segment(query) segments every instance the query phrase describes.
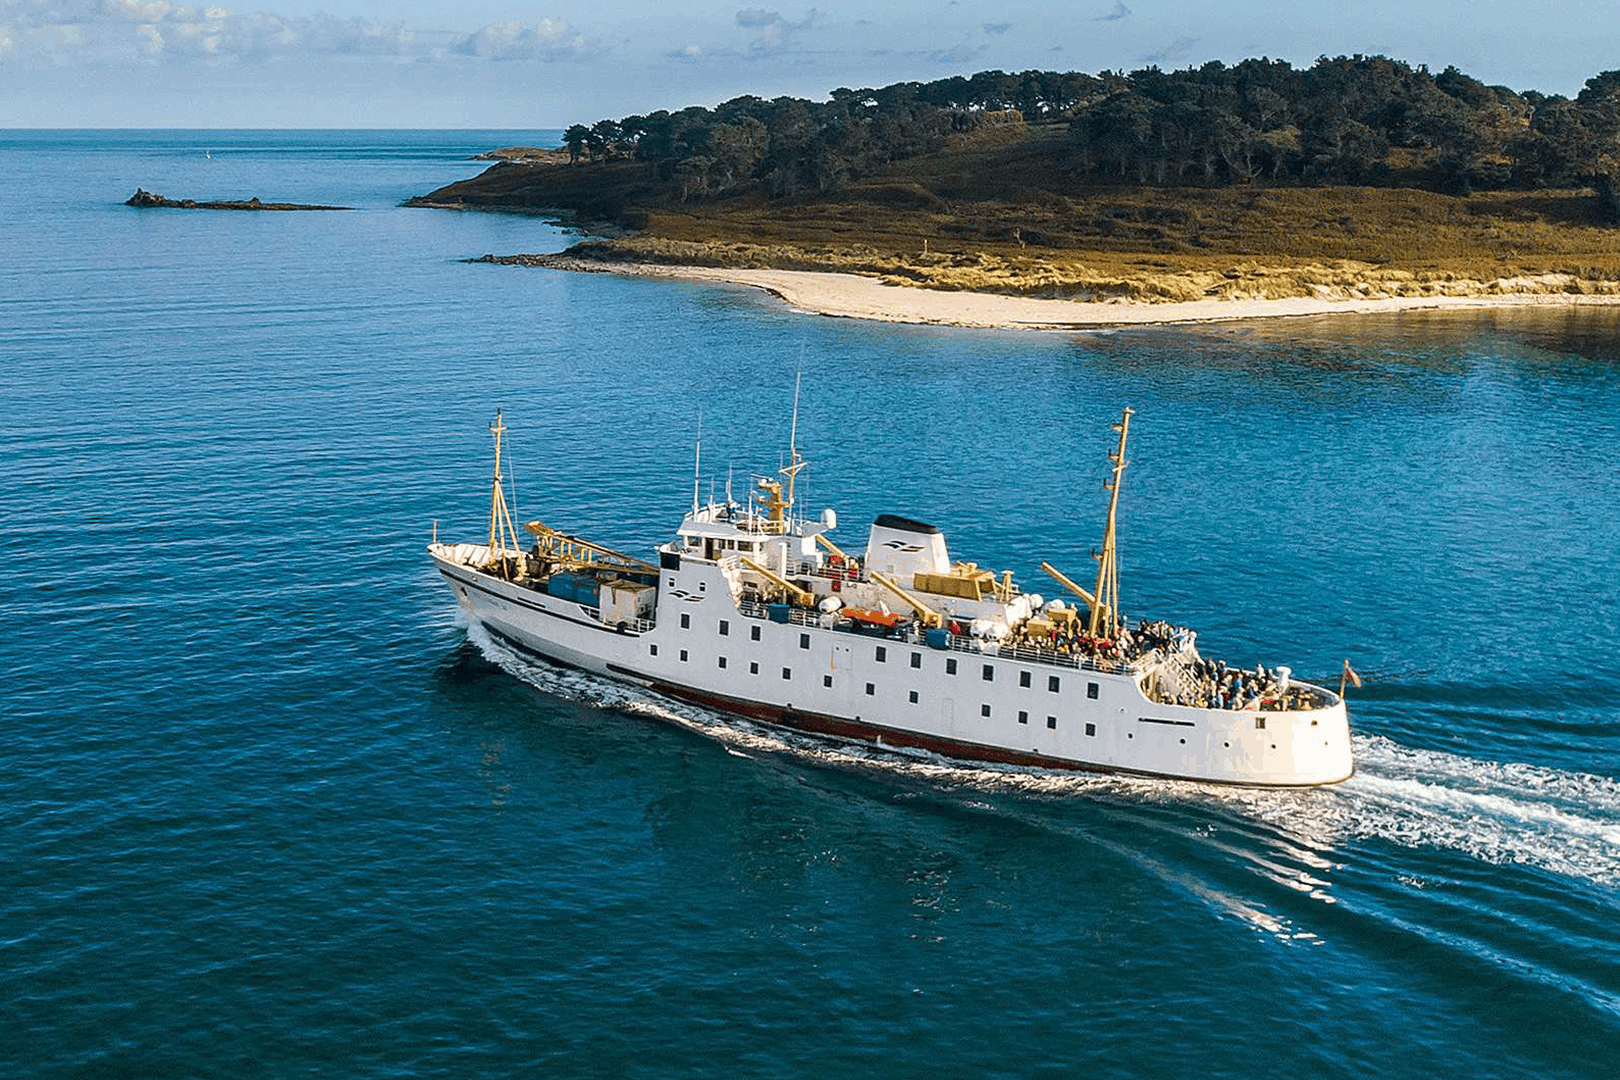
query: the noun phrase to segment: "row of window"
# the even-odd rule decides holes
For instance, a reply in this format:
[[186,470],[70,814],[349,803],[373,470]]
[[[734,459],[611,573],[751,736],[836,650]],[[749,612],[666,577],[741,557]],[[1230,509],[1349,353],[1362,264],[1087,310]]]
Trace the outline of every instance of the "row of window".
[[[1061,677],[1056,675],[1048,675],[1047,688],[1049,692],[1058,693],[1061,689]],[[1019,686],[1029,689],[1032,685],[1032,672],[1024,670],[1019,672]],[[958,660],[954,657],[947,657],[945,666],[946,674],[955,676],[958,672]],[[887,647],[880,645],[875,647],[874,659],[878,662],[887,662]],[[1100,686],[1095,682],[1087,682],[1087,698],[1098,699]],[[922,654],[914,650],[910,655],[910,666],[915,669],[922,668]],[[994,681],[994,665],[984,664],[982,668],[983,681]],[[806,650],[811,649],[811,634],[801,633],[799,637],[799,648]],[[680,623],[681,629],[691,629],[691,613],[681,613]],[[720,636],[729,636],[729,620],[721,619],[718,626]],[[750,638],[754,641],[761,641],[761,627],[750,626]]]
[[[1029,714],[1027,710],[1019,710],[1017,718],[1019,723],[1027,725],[1029,721]],[[992,709],[989,703],[981,704],[981,717],[988,718],[992,717]],[[920,704],[919,691],[913,690],[908,693],[909,704]],[[1046,718],[1046,727],[1055,730],[1057,726],[1057,717],[1049,714]],[[865,695],[875,696],[876,688],[874,683],[869,682],[865,683]],[[792,680],[792,668],[785,667],[780,670],[783,680]],[[834,683],[832,674],[823,675],[824,688],[832,688]],[[728,668],[728,658],[720,655],[716,660],[719,668],[724,669]],[[750,675],[759,675],[759,662],[750,662],[749,671]],[[1085,734],[1089,736],[1095,735],[1095,724],[1088,722],[1085,726]],[[680,650],[679,655],[680,662],[688,662],[689,658],[688,650]],[[656,656],[657,645],[650,645],[651,653]]]

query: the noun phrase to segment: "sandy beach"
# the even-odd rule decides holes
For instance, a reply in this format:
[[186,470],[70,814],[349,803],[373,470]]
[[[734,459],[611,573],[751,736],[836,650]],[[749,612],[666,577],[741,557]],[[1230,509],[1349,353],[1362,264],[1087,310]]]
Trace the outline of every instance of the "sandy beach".
[[533,256],[497,260],[530,262],[559,269],[737,284],[767,291],[797,310],[822,316],[902,323],[993,329],[1023,329],[1060,331],[1354,313],[1392,312],[1410,310],[1620,304],[1620,295],[1547,291],[1547,278],[1524,280],[1526,290],[1459,295],[1348,298],[1300,297],[1273,299],[1212,299],[1203,301],[1152,303],[1136,301],[1090,302],[904,287],[857,275],[827,272],[606,263],[560,256]]

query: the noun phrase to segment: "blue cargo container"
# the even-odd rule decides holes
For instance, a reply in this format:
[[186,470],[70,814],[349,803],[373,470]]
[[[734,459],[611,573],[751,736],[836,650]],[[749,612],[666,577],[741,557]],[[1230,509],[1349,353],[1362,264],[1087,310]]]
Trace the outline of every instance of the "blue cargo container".
[[786,604],[767,604],[766,608],[769,620],[776,623],[789,623],[791,618],[791,607]]
[[547,583],[547,590],[550,595],[572,602],[595,607],[599,601],[599,584],[595,578],[587,575],[564,572],[552,574]]
[[948,649],[950,645],[950,635],[948,631],[942,628],[931,628],[926,630],[924,635],[926,644],[930,647],[936,649]]

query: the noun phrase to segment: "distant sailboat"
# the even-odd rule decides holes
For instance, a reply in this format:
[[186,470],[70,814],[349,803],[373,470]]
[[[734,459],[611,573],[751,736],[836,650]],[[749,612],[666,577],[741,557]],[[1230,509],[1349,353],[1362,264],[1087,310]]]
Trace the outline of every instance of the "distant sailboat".
[[205,160],[211,160],[212,156],[211,151],[205,151]]

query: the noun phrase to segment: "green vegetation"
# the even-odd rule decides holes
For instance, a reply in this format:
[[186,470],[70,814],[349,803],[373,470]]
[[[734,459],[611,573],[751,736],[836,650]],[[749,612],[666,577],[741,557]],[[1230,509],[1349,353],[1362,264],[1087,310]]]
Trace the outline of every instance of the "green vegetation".
[[575,248],[581,257],[855,271],[918,285],[1077,296],[1293,295],[1370,283],[1377,292],[1412,293],[1560,275],[1536,288],[1615,287],[1620,270],[1620,71],[1597,75],[1574,100],[1487,86],[1450,67],[1438,75],[1384,57],[1322,58],[1308,70],[1265,59],[1165,73],[1153,67],[1129,73],[996,72],[868,90],[834,90],[826,102],[745,97],[716,106],[573,125],[565,135],[570,165],[504,165],[418,200],[424,203],[558,210],[636,233]]

